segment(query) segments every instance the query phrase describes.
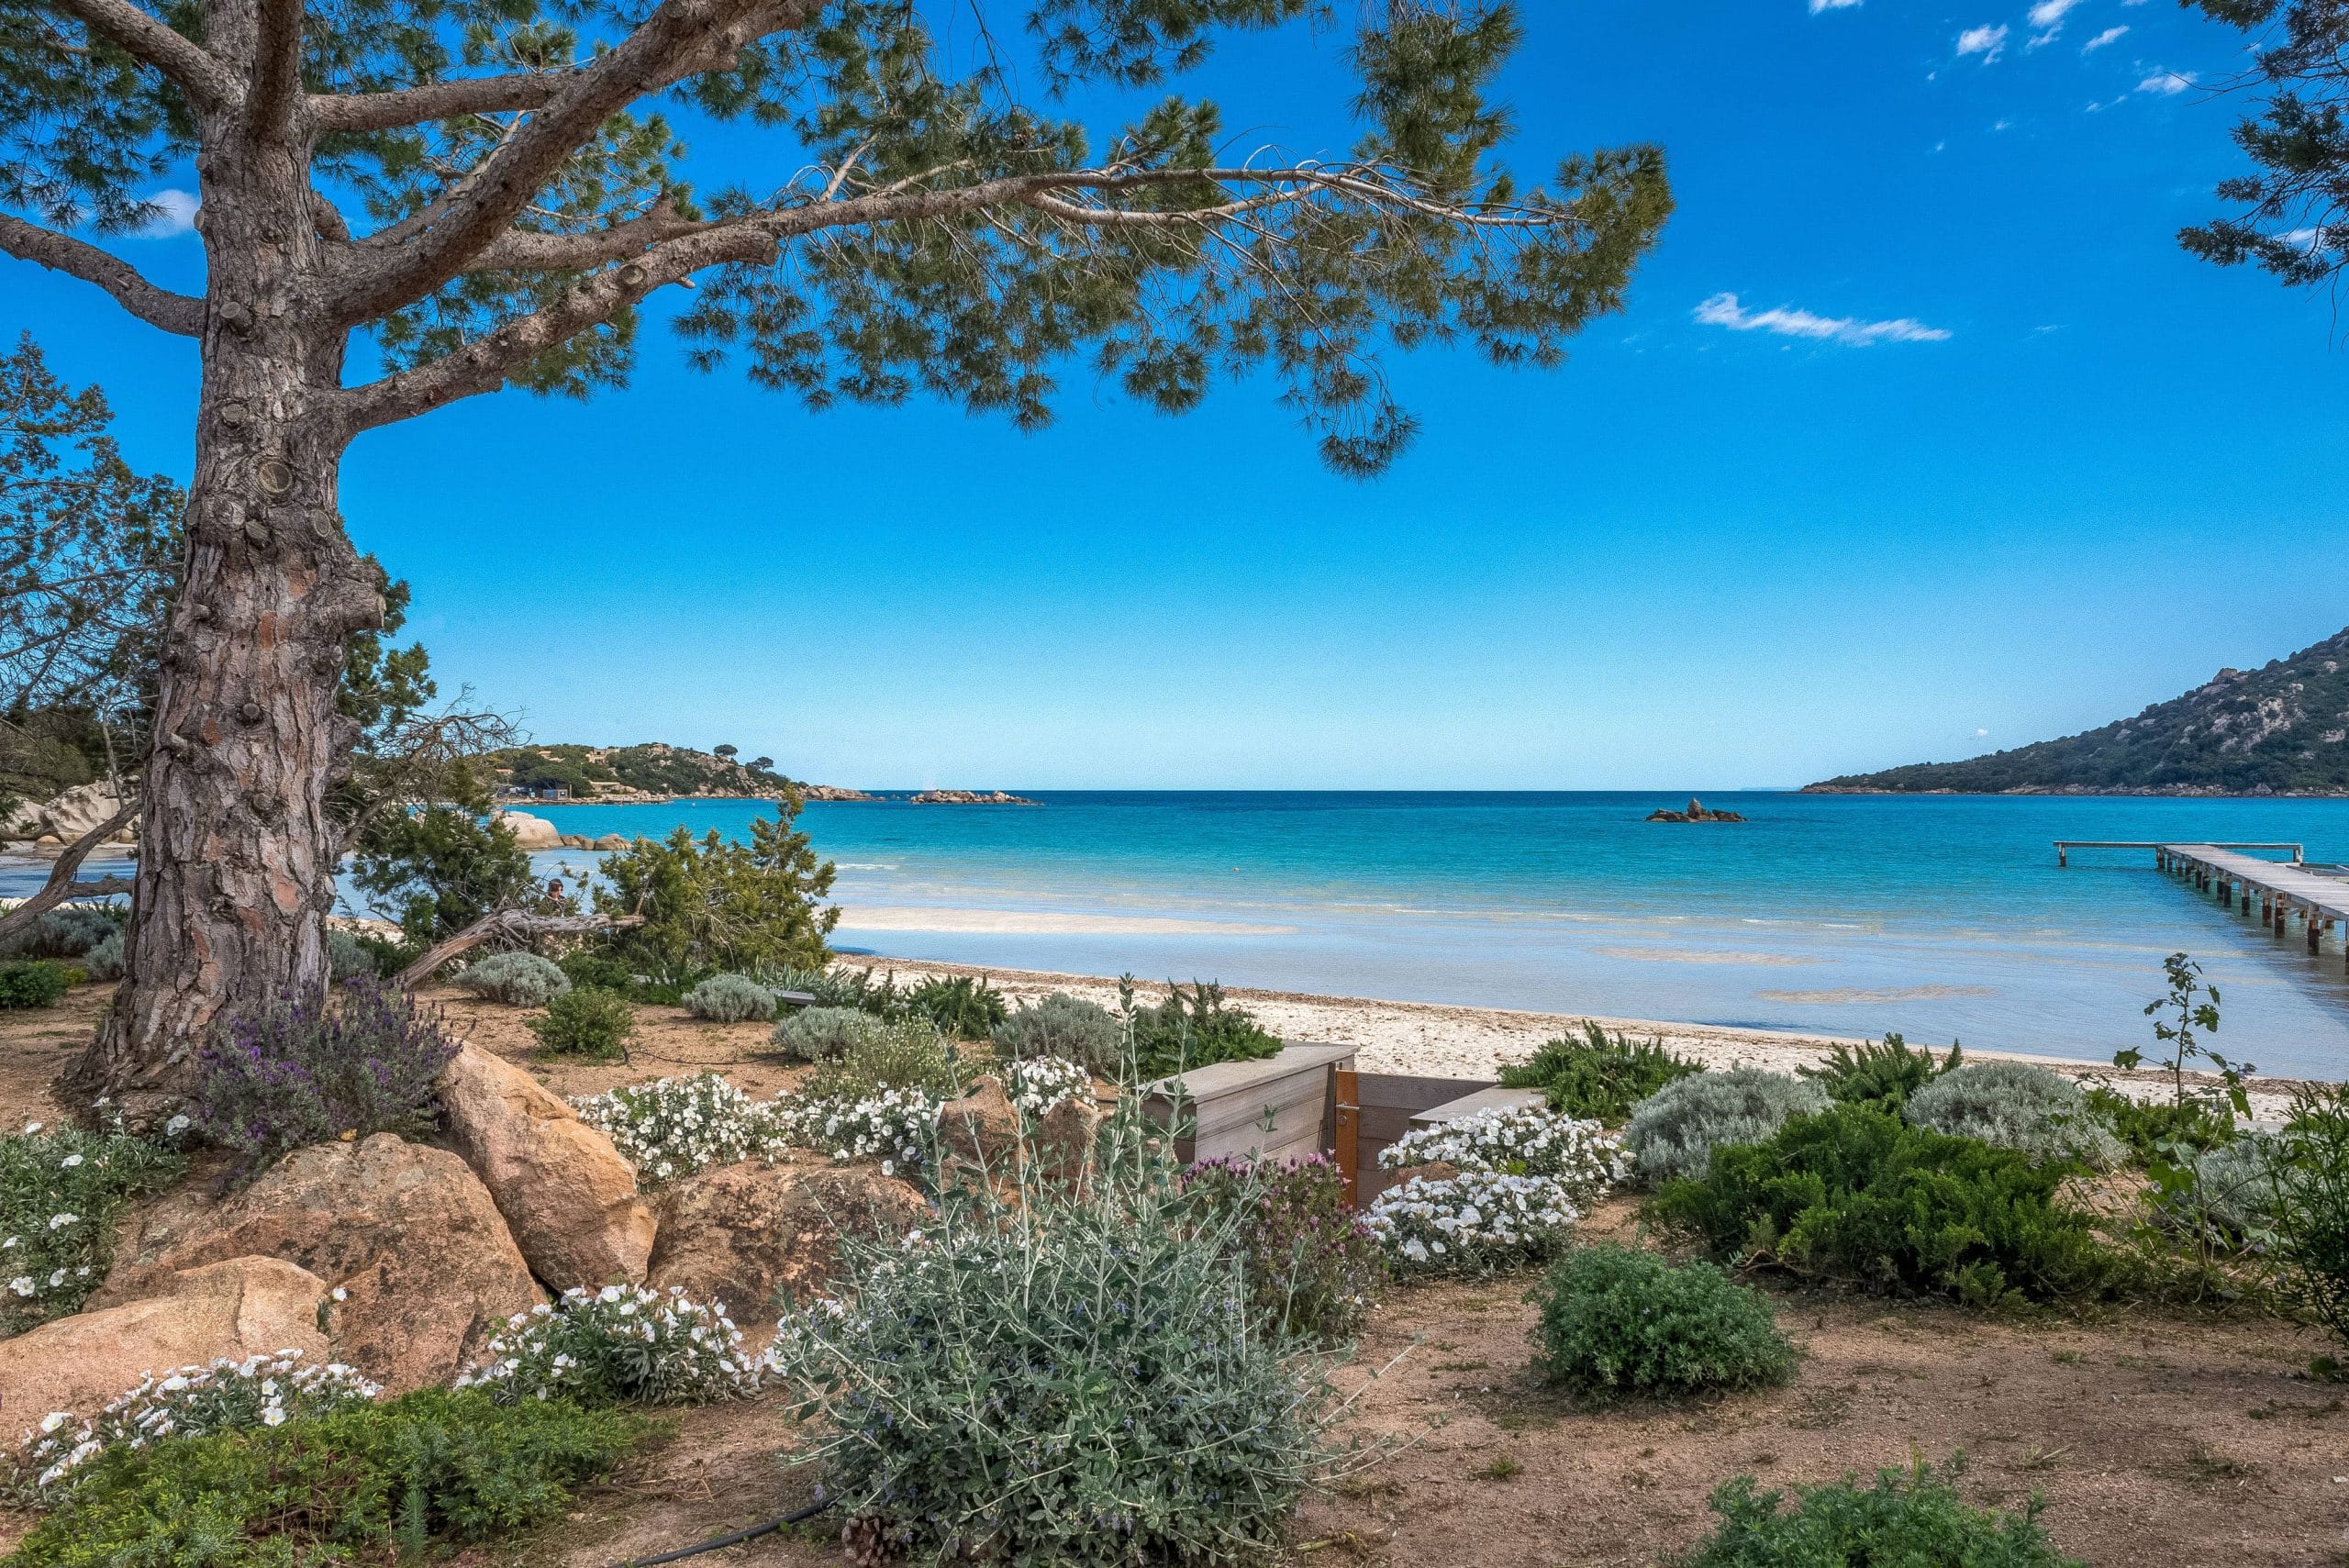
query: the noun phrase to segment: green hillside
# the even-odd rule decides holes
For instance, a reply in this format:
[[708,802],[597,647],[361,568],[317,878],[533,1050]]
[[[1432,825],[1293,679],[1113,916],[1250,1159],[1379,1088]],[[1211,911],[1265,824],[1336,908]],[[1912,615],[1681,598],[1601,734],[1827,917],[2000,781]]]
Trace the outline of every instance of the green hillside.
[[2221,670],[2210,683],[2125,719],[2083,733],[1955,762],[1913,764],[1873,773],[1848,775],[1805,786],[1811,793],[2127,793],[2241,795],[2349,795],[2349,629],[2316,645],[2255,671]]
[[732,757],[656,741],[618,748],[558,744],[514,748],[493,754],[491,761],[498,785],[538,792],[551,787],[577,799],[625,791],[670,795],[727,795],[774,796],[796,786],[764,757],[745,763]]

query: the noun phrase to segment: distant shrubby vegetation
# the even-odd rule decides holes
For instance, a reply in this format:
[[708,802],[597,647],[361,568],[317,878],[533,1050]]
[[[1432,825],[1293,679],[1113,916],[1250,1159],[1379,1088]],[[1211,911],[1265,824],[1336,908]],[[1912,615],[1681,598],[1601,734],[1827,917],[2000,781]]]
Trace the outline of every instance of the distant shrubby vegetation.
[[656,795],[778,796],[794,788],[794,782],[774,770],[769,758],[742,762],[732,757],[655,741],[623,747],[601,748],[567,744],[512,748],[494,753],[489,760],[502,784],[533,791],[552,788],[583,799],[615,788]]
[[1815,790],[1965,793],[2139,791],[2228,794],[2349,794],[2349,629],[2254,672],[2222,670],[2210,683],[2125,719],[2083,733],[1960,762],[1908,765],[1871,773],[1840,776],[1809,787]]

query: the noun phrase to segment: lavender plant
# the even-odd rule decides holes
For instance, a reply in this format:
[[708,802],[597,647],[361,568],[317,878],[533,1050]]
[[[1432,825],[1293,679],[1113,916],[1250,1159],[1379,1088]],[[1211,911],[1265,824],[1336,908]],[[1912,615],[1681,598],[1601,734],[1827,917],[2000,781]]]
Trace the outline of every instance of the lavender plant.
[[327,998],[289,993],[253,1014],[239,1015],[199,1055],[195,1119],[206,1137],[243,1155],[242,1171],[250,1177],[293,1149],[341,1138],[384,1131],[420,1136],[434,1125],[437,1078],[461,1048],[440,1011],[370,977],[360,977]]
[[1192,1164],[1183,1174],[1184,1188],[1198,1205],[1208,1228],[1235,1240],[1253,1308],[1273,1336],[1336,1344],[1359,1330],[1386,1274],[1383,1252],[1368,1224],[1349,1207],[1343,1176],[1333,1160],[1317,1151],[1301,1159],[1275,1163],[1226,1158]]

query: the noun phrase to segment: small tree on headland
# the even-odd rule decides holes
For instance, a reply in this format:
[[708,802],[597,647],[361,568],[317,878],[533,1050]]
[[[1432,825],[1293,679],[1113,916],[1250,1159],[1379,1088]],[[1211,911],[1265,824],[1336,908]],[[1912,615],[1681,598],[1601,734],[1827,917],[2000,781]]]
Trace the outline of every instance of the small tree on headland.
[[[175,1089],[216,1014],[323,982],[337,838],[326,801],[349,736],[335,700],[347,637],[381,621],[384,597],[344,531],[337,497],[341,455],[359,435],[508,384],[581,396],[627,379],[650,299],[697,284],[674,322],[704,368],[741,354],[754,381],[817,407],[930,395],[1033,428],[1049,420],[1059,367],[1075,358],[1157,410],[1189,411],[1218,379],[1264,367],[1334,469],[1364,476],[1392,462],[1416,429],[1379,371],[1381,350],[1459,341],[1498,363],[1553,367],[1578,329],[1615,309],[1672,205],[1659,150],[1639,145],[1564,158],[1548,186],[1520,186],[1496,156],[1513,128],[1489,90],[1521,34],[1510,5],[1373,0],[1346,49],[1357,125],[1335,155],[1295,156],[1231,140],[1214,103],[1170,95],[1110,128],[1085,126],[1053,98],[1098,83],[1112,101],[1198,66],[1219,34],[1334,20],[1324,0],[655,0],[634,5],[309,0],[10,0],[0,27],[0,250],[86,281],[149,326],[195,339],[201,369],[185,567],[166,636],[128,958],[130,977],[77,1076],[119,1095]],[[73,230],[120,234],[153,218],[146,182],[193,155],[208,272],[202,296],[167,291]],[[769,133],[766,153],[729,148],[728,187],[697,193],[662,104]],[[940,36],[980,39],[966,62]]]
[[2222,181],[2215,195],[2242,208],[2241,214],[2183,229],[2178,238],[2188,251],[2221,266],[2254,262],[2291,285],[2315,284],[2338,277],[2349,267],[2349,5],[2341,0],[2187,0],[2215,18],[2257,35],[2250,70],[2229,85],[2262,92],[2261,113],[2238,120],[2232,138],[2252,161],[2257,172]]

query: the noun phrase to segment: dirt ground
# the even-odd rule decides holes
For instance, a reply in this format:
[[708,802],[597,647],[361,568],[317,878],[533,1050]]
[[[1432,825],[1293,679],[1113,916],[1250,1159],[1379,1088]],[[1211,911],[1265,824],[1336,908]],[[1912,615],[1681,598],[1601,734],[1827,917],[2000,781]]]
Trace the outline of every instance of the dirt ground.
[[[2299,1369],[2328,1346],[2313,1330],[2256,1316],[2157,1312],[2015,1318],[1765,1284],[1805,1359],[1787,1388],[1691,1404],[1586,1408],[1542,1386],[1532,1371],[1526,1278],[1393,1290],[1375,1311],[1354,1362],[1337,1376],[1356,1396],[1343,1435],[1406,1445],[1300,1510],[1291,1561],[1409,1568],[1594,1568],[1653,1563],[1708,1533],[1707,1493],[1740,1473],[1780,1487],[1924,1459],[1959,1468],[1961,1490],[1973,1501],[2015,1507],[2043,1495],[2045,1523],[2062,1548],[2099,1568],[2202,1568],[2208,1565],[2349,1565],[2349,1389],[2306,1380]],[[482,1566],[598,1568],[718,1535],[797,1507],[811,1496],[812,1479],[778,1462],[792,1435],[778,1397],[666,1415],[671,1432],[578,1502],[568,1520],[530,1541],[462,1557]],[[536,1066],[559,1093],[590,1094],[621,1083],[719,1068],[754,1095],[786,1087],[795,1071],[757,1057],[767,1026],[699,1024],[677,1009],[646,1007],[626,1064]],[[105,990],[83,986],[56,1010],[0,1016],[0,1119],[55,1117],[48,1081],[89,1035]],[[835,1525],[771,1537],[696,1559],[696,1563],[836,1568]],[[519,1011],[434,991],[454,1025],[476,1043],[520,1059],[535,1045]],[[1632,1235],[1631,1204],[1618,1199],[1591,1219],[1588,1233]]]

